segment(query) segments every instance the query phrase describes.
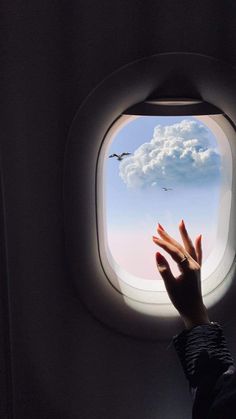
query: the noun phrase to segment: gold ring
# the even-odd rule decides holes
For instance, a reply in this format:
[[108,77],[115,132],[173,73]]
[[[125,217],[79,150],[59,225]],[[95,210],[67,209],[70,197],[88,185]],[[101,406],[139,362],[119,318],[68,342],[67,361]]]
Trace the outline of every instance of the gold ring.
[[184,258],[178,263],[181,264],[188,260],[188,259],[185,255]]

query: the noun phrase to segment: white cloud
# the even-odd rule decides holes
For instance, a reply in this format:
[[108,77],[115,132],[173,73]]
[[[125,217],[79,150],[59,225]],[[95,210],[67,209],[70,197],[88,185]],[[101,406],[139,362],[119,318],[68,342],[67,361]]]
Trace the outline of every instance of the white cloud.
[[218,177],[220,170],[220,156],[216,149],[209,145],[208,132],[206,128],[196,121],[190,120],[183,120],[179,123],[163,126],[157,125],[154,130],[153,137],[150,142],[146,142],[136,149],[132,155],[126,158],[120,163],[119,170],[119,175],[128,187],[134,187],[161,186],[191,183],[199,184],[202,182],[211,182]]

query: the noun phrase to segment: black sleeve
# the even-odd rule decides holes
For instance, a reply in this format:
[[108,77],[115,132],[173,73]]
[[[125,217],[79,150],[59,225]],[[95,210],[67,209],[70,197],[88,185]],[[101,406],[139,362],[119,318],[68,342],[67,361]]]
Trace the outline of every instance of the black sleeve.
[[236,419],[236,372],[233,359],[227,347],[226,341],[221,326],[217,323],[212,323],[197,326],[189,330],[185,330],[173,338],[173,342],[184,371],[185,375],[189,382],[189,386],[193,397],[192,419]]

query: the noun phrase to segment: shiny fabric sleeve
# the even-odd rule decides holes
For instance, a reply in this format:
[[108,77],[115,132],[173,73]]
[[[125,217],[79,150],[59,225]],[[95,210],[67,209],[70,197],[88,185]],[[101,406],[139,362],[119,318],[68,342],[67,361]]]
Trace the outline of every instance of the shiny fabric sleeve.
[[230,419],[236,418],[236,373],[233,359],[227,347],[226,341],[221,326],[217,323],[211,323],[197,326],[189,330],[185,330],[173,338],[173,342],[184,371],[185,375],[189,382],[190,390],[193,397],[193,402],[192,419]]

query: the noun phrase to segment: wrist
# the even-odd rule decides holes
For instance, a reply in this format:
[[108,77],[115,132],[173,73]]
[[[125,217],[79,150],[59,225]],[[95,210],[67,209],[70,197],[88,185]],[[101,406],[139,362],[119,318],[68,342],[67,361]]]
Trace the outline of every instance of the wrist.
[[207,319],[191,320],[188,319],[186,320],[183,319],[186,329],[189,330],[196,326],[202,325],[205,324],[209,324],[211,323],[208,317]]
[[187,330],[188,330],[196,326],[204,324],[209,324],[211,323],[209,318],[208,315],[206,308],[204,307],[205,308],[195,315],[191,316],[181,316]]

